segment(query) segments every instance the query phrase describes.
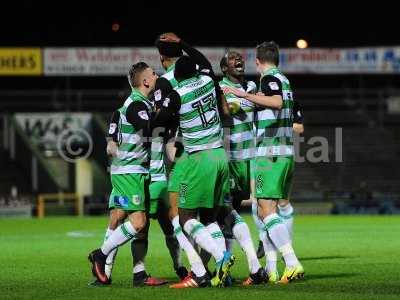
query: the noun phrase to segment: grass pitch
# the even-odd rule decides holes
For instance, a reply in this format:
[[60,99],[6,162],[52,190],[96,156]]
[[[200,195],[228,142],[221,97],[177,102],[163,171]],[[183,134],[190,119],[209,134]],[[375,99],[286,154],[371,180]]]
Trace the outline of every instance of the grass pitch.
[[[285,286],[268,285],[249,287],[241,287],[239,282],[234,287],[222,289],[212,288],[200,289],[170,290],[168,286],[133,288],[131,284],[132,276],[132,265],[129,245],[124,245],[118,255],[113,275],[113,283],[111,287],[92,288],[86,285],[92,279],[86,254],[101,245],[107,222],[107,217],[77,217],[34,219],[30,220],[10,219],[0,220],[0,299],[138,299],[142,300],[151,299],[231,299],[250,300],[267,299],[400,299],[400,216],[296,216],[294,246],[307,273],[304,280]],[[163,236],[157,224],[153,222],[151,227],[149,251],[146,263],[148,273],[176,282],[178,278],[174,274]],[[237,261],[231,272],[238,282],[249,275],[246,260],[236,243],[235,250]],[[251,218],[246,216],[254,237],[257,236]],[[282,272],[283,265],[279,264]]]

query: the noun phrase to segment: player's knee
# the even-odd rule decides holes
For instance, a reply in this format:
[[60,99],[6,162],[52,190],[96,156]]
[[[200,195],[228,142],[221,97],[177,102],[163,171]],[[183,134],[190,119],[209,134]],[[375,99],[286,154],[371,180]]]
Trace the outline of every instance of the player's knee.
[[224,227],[228,228],[232,228],[233,225],[235,220],[234,216],[231,211],[229,214],[226,214],[224,220],[223,218],[223,223]]
[[221,225],[225,224],[225,220],[228,216],[228,219],[231,212],[234,209],[230,206],[225,206],[220,208],[216,217],[216,219],[219,225]]
[[268,216],[277,212],[277,202],[279,201],[271,200],[259,200],[260,213],[261,213],[262,218],[264,218]]
[[119,226],[119,222],[118,219],[110,219],[109,225],[109,229],[114,230]]
[[185,216],[179,216],[179,223],[182,229],[183,227],[184,229],[184,225],[185,225],[187,221],[189,221],[190,218],[188,218]]
[[114,230],[122,223],[125,218],[125,214],[118,211],[120,210],[117,209],[112,209],[110,213],[109,228],[113,230]]
[[217,214],[212,210],[214,209],[205,208],[201,208],[199,212],[200,220],[200,221],[202,224],[207,226],[208,225],[215,222]]
[[180,209],[178,210],[179,216],[179,222],[181,227],[184,228],[185,223],[190,220],[193,219],[197,219],[197,210],[193,209]]
[[146,216],[144,212],[134,212],[130,217],[130,221],[132,225],[137,232],[140,232],[145,229],[146,225]]

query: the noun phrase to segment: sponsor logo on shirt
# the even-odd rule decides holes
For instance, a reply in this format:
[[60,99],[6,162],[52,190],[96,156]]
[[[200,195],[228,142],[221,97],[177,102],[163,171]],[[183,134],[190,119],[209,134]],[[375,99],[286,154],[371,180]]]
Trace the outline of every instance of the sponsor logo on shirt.
[[205,80],[201,79],[199,81],[192,83],[187,86],[189,88],[193,88],[198,86],[204,83],[204,81]]
[[114,196],[114,204],[117,206],[124,207],[128,207],[128,202],[129,202],[127,197],[123,196]]

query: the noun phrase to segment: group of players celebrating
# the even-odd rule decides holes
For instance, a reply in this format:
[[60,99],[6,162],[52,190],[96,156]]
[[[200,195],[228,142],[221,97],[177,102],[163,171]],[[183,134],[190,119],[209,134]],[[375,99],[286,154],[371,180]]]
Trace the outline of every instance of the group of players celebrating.
[[[265,42],[256,47],[256,65],[261,77],[258,91],[255,83],[244,79],[245,63],[239,52],[229,51],[222,57],[220,65],[224,78],[219,82],[210,63],[203,54],[183,41],[174,33],[160,34],[156,41],[161,63],[166,73],[160,77],[144,62],[138,62],[131,67],[127,78],[133,90],[122,106],[114,112],[110,122],[107,152],[112,158],[111,169],[112,190],[109,201],[110,221],[102,246],[89,254],[93,275],[97,278],[93,285],[109,285],[118,247],[131,240],[134,285],[161,285],[167,282],[147,274],[144,263],[148,245],[149,217],[157,219],[164,234],[167,247],[180,282],[172,284],[170,288],[223,287],[233,284],[230,270],[235,261],[232,251],[232,244],[235,239],[246,255],[250,276],[241,284],[288,283],[304,276],[304,270],[293,250],[291,232],[293,209],[288,201],[294,166],[293,133],[294,105],[290,83],[279,69],[279,50],[275,42]],[[265,268],[260,264],[248,226],[239,214],[241,202],[250,198],[250,194],[254,198],[252,210],[267,263]],[[279,252],[286,265],[283,275],[279,277],[276,265]],[[190,267],[189,271],[182,265],[181,252],[186,254]],[[212,256],[216,266],[210,271],[208,266]]]

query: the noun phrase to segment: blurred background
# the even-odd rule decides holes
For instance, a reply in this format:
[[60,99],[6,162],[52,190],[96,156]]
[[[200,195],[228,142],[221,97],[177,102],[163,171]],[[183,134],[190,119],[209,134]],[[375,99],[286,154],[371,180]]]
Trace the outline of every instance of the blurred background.
[[[130,91],[126,76],[129,66],[141,59],[163,74],[153,43],[159,33],[174,31],[187,42],[199,48],[209,59],[220,76],[219,61],[228,49],[237,49],[245,57],[247,78],[259,82],[255,67],[255,45],[272,39],[281,46],[281,69],[291,80],[296,100],[303,106],[305,133],[297,138],[297,161],[292,200],[299,213],[358,213],[391,214],[400,212],[400,41],[394,33],[395,13],[385,5],[350,8],[346,3],[330,2],[324,7],[308,4],[291,4],[286,7],[271,3],[211,2],[188,3],[158,2],[146,3],[119,1],[99,3],[88,1],[47,4],[30,1],[16,1],[2,5],[0,28],[0,217],[27,217],[76,214],[81,215],[105,214],[110,190],[104,138],[111,113],[122,104]],[[381,9],[385,14],[385,21],[376,21]]]

